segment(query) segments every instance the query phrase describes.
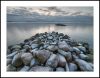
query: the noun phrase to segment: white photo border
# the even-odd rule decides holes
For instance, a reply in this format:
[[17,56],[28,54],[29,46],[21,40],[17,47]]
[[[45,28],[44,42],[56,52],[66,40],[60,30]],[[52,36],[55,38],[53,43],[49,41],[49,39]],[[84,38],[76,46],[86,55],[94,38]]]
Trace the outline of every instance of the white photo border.
[[[99,2],[97,1],[1,1],[1,77],[99,77]],[[6,45],[7,46],[6,44],[7,40],[6,42],[7,36],[6,28],[7,26],[7,22],[6,22],[7,20],[6,13],[7,15],[6,11],[7,6],[67,6],[65,7],[70,6],[90,6],[94,8],[94,26],[93,24],[94,29],[93,27],[94,31],[93,29],[94,33],[93,31],[94,37],[94,71],[92,72],[7,72],[6,69],[6,47],[7,49]]]

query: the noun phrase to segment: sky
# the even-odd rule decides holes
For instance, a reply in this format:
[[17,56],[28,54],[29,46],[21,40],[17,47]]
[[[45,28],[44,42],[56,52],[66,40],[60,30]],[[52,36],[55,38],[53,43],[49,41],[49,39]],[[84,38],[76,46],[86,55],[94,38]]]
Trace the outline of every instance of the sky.
[[25,15],[32,15],[30,14],[37,15],[52,16],[93,16],[93,7],[86,7],[88,6],[82,7],[59,7],[55,6],[49,7],[26,7],[12,6],[10,7],[9,5],[7,8],[7,14],[15,14],[22,15],[20,14]]

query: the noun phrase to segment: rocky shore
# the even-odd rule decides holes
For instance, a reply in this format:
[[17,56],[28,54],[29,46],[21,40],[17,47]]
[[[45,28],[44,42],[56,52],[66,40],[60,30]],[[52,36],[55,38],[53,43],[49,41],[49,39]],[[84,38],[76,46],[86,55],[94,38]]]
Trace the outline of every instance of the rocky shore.
[[[88,43],[84,42],[78,42],[71,39],[68,35],[64,35],[63,33],[53,32],[49,33],[45,32],[46,33],[39,33],[35,35],[28,39],[24,40],[24,42],[22,43],[10,46],[8,46],[7,51],[7,71],[17,71],[19,72],[24,71],[31,72],[29,71],[34,72],[41,71],[41,72],[48,71],[60,72],[73,71],[93,71],[93,59],[91,59],[92,55],[93,55]],[[90,56],[91,54],[91,58]]]

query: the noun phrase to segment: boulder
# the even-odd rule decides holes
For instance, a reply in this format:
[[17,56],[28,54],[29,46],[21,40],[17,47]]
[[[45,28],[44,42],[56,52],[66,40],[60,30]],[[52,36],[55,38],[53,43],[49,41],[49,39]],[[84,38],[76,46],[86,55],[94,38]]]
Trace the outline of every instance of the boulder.
[[40,63],[44,64],[48,59],[50,57],[51,53],[50,51],[46,50],[38,50],[38,52],[36,52],[36,57],[39,62]]
[[54,68],[57,67],[58,63],[59,59],[58,61],[58,56],[56,54],[52,54],[48,60],[47,59],[46,66],[50,66]]
[[14,65],[9,64],[7,67],[7,71],[16,71],[16,67],[12,66]]
[[16,51],[12,53],[8,55],[7,54],[7,58],[13,59],[12,58],[19,52],[17,51]]
[[69,71],[69,67],[67,61],[66,63],[65,70],[68,71]]
[[69,71],[77,71],[78,68],[76,64],[72,63],[69,63],[68,67],[69,65]]
[[38,44],[32,44],[31,47],[33,49],[38,47]]
[[57,51],[58,49],[58,47],[54,45],[51,45],[47,47],[47,49],[53,52]]
[[20,71],[28,71],[30,67],[28,66],[24,66],[23,69],[22,67]]
[[83,60],[87,60],[88,58],[88,56],[84,54],[79,54],[79,58]]
[[39,64],[39,62],[34,58],[33,58],[30,63],[30,67],[34,66]]
[[49,71],[47,72],[52,71],[54,70],[50,67],[48,67],[44,66],[46,67],[42,66],[36,66],[32,67],[29,71],[42,72],[46,72]]
[[78,46],[78,48],[79,50],[84,52],[85,54],[86,52],[86,48],[82,46]]
[[7,65],[11,64],[12,60],[13,59],[7,59]]
[[56,71],[59,72],[64,72],[65,71],[64,68],[60,67],[56,68]]
[[60,42],[59,41],[58,46],[59,48],[65,51],[69,51],[70,48],[68,44],[64,41]]
[[21,58],[22,53],[17,53],[14,57],[12,61],[12,65],[16,66],[17,67],[22,65],[23,64]]
[[58,66],[63,67],[65,67],[66,63],[66,61],[65,57],[59,54],[58,53],[59,63],[58,61]]
[[83,60],[79,59],[75,59],[76,64],[77,64],[81,71],[93,71],[93,69],[91,65],[87,62]]
[[58,54],[59,53],[65,57],[67,61],[72,61],[72,57],[71,52],[67,52],[60,50],[58,50]]
[[76,52],[76,54],[80,54],[81,52],[77,47],[73,47],[73,52]]
[[23,53],[21,57],[22,61],[23,61],[24,65],[29,65],[33,57],[31,53]]
[[15,45],[11,47],[11,50],[16,49],[21,49],[21,46],[19,45]]

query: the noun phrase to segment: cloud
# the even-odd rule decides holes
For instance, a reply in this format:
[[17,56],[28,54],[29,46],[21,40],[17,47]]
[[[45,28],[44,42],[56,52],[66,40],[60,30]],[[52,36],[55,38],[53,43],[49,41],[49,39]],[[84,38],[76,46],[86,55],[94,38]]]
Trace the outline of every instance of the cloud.
[[36,14],[38,15],[53,16],[80,16],[78,15],[83,16],[93,16],[93,7],[58,7],[52,6],[54,7],[8,7],[7,9],[7,13],[10,14],[15,14],[13,13],[18,14],[23,14],[21,15],[25,14],[30,15],[38,13]]

